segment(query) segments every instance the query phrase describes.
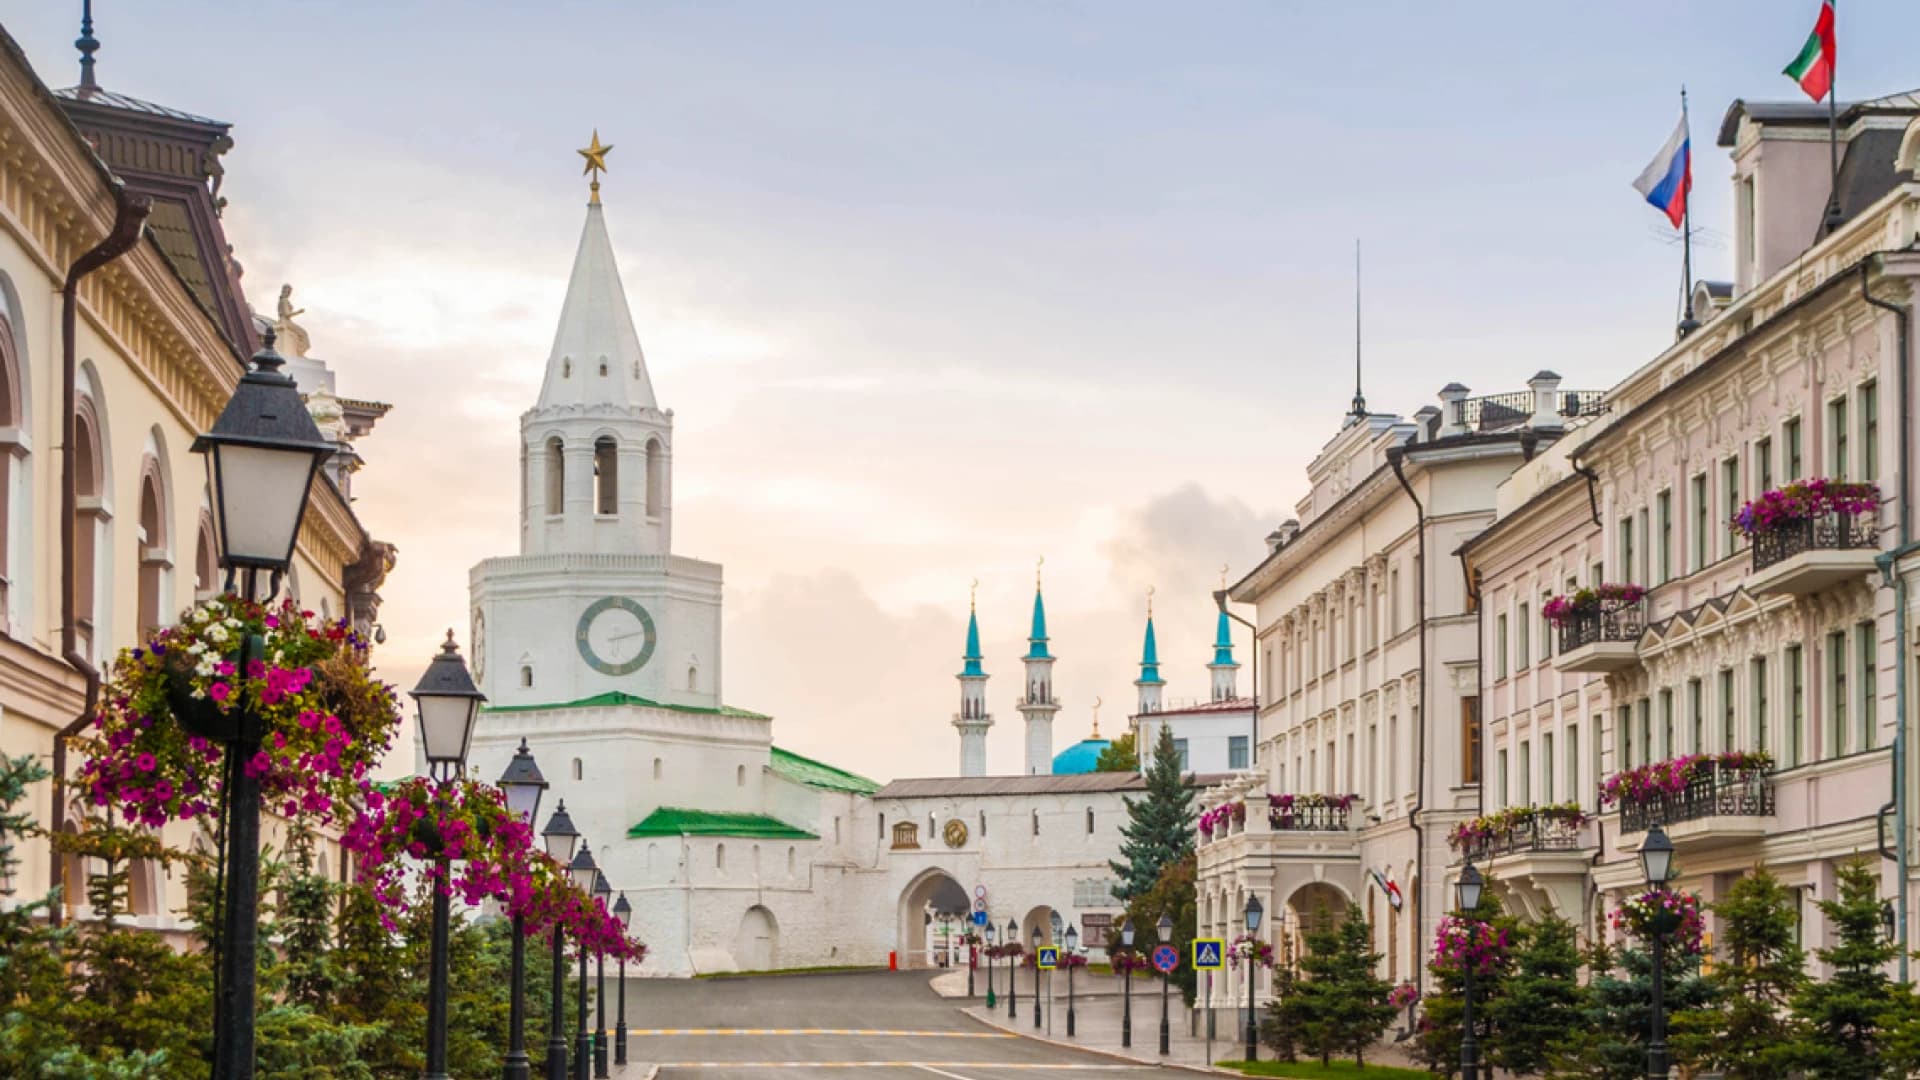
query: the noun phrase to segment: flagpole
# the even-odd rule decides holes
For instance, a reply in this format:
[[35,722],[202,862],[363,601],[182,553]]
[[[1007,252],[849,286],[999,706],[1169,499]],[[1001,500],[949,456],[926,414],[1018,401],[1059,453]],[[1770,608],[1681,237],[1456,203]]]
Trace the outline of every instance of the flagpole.
[[1838,188],[1839,159],[1837,137],[1837,4],[1838,0],[1829,0],[1834,12],[1834,48],[1829,60],[1829,90],[1828,94],[1829,118],[1830,180],[1830,195],[1825,214],[1824,231],[1829,235],[1841,225],[1841,211]]
[[1688,112],[1687,93],[1683,83],[1680,93],[1682,106],[1683,124],[1687,132],[1688,160],[1685,164],[1682,183],[1683,211],[1683,276],[1682,317],[1678,326],[1678,336],[1684,337],[1700,326],[1692,309],[1691,236],[1691,205],[1690,121]]

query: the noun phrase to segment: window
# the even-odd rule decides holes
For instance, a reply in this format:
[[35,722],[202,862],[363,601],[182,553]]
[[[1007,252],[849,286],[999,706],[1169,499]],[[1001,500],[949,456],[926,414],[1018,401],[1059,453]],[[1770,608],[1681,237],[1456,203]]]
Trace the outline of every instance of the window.
[[1862,464],[1860,479],[1870,482],[1877,482],[1879,478],[1878,417],[1878,403],[1877,382],[1869,380],[1859,388],[1860,457]]
[[1656,585],[1668,581],[1672,576],[1672,499],[1670,490],[1663,490],[1656,496],[1656,526],[1657,532],[1655,573],[1653,579]]
[[1849,453],[1848,403],[1844,395],[1828,403],[1828,423],[1831,439],[1832,456],[1829,471],[1836,479],[1848,479]]
[[1189,763],[1188,740],[1177,738],[1173,740],[1176,756],[1179,762],[1180,770],[1185,771],[1190,767]]
[[564,443],[560,437],[554,435],[545,442],[545,511],[548,516],[558,516],[564,512],[565,492],[565,476]]
[[1228,763],[1229,769],[1239,770],[1249,768],[1249,736],[1237,735],[1228,737]]
[[717,870],[725,871],[725,847],[724,843],[717,843],[715,851],[715,866]]
[[1617,736],[1619,744],[1619,759],[1615,771],[1623,771],[1633,767],[1635,762],[1632,717],[1631,707],[1622,705],[1617,709]]
[[645,501],[645,511],[648,518],[659,517],[663,511],[666,492],[666,467],[664,446],[658,438],[648,440],[645,453],[646,486]]
[[[1577,724],[1569,723],[1565,730],[1566,770],[1566,789],[1576,802],[1582,801],[1579,770],[1580,764],[1579,728]],[[1597,732],[1598,726],[1597,722],[1594,728]]]
[[983,810],[979,814],[979,833],[984,838],[987,834],[987,816]]
[[[1768,661],[1766,657],[1755,657],[1750,664],[1750,683],[1752,699],[1754,749],[1761,752],[1770,752],[1770,734]],[[1722,750],[1732,750],[1740,747],[1735,732],[1732,672],[1728,671],[1722,674],[1723,692],[1726,696],[1725,708],[1727,713],[1724,736],[1728,741],[1723,744]]]
[[1589,585],[1596,588],[1604,582],[1605,577],[1603,564],[1597,561],[1592,563],[1589,569]]
[[[1601,772],[1604,750],[1603,717],[1597,713],[1592,718],[1590,734],[1592,749],[1590,768],[1593,772],[1593,778],[1597,781]],[[1589,785],[1588,790],[1594,793],[1596,808],[1598,804],[1598,784]]]
[[1370,724],[1368,728],[1368,753],[1369,777],[1367,785],[1367,793],[1369,797],[1377,800],[1376,792],[1380,789],[1378,773],[1381,760],[1377,724]]
[[[1723,508],[1721,516],[1722,523],[1731,522],[1738,513],[1741,503],[1739,459],[1735,456],[1722,461],[1721,474]],[[1725,553],[1730,555],[1741,547],[1741,534],[1736,530],[1726,528],[1721,530],[1727,538]]]
[[142,463],[137,541],[137,610],[140,635],[143,639],[171,620],[171,604],[167,598],[171,577],[170,533],[163,475],[157,458],[149,456]]
[[1786,421],[1783,425],[1782,430],[1784,459],[1783,464],[1783,479],[1789,482],[1802,478],[1802,428],[1800,418],[1796,416]]
[[1088,835],[1092,835],[1095,831],[1095,814],[1093,808],[1087,808],[1085,812],[1085,819],[1086,831]]
[[108,518],[102,504],[108,490],[108,463],[103,451],[102,429],[92,394],[82,392],[73,420],[75,435],[74,468],[78,498],[72,520],[74,539],[75,614],[80,636],[80,650],[88,659],[106,654],[100,639],[106,632],[106,615],[112,610],[109,602],[106,612],[96,611],[95,598],[99,572],[95,554],[112,552]]
[[1652,722],[1652,701],[1648,698],[1642,698],[1637,702],[1638,710],[1638,725],[1637,738],[1641,751],[1643,764],[1651,763],[1654,759],[1654,746]]
[[1770,438],[1762,437],[1754,442],[1752,452],[1752,466],[1756,481],[1756,494],[1773,489],[1772,446]]
[[1496,775],[1497,795],[1497,806],[1504,808],[1510,805],[1508,796],[1509,774],[1508,751],[1502,747],[1497,753],[1497,771]]
[[1636,513],[1637,529],[1637,550],[1639,554],[1639,561],[1630,567],[1630,571],[1634,576],[1630,579],[1636,582],[1645,582],[1651,577],[1650,558],[1649,514],[1644,507]]
[[1618,557],[1616,565],[1616,571],[1621,581],[1633,581],[1635,577],[1635,542],[1633,517],[1629,516],[1621,519],[1619,523],[1618,550]]
[[1494,650],[1495,656],[1495,679],[1505,679],[1508,674],[1508,618],[1504,613],[1496,617]]
[[1516,668],[1522,671],[1530,666],[1530,624],[1529,606],[1523,603],[1518,606],[1517,619]]
[[1826,665],[1828,669],[1829,693],[1829,712],[1824,749],[1826,758],[1838,757],[1846,752],[1845,741],[1847,730],[1848,689],[1847,682],[1848,652],[1846,631],[1835,631],[1827,634],[1827,648]]
[[534,685],[533,680],[533,672],[531,667],[527,665],[522,665],[519,670],[520,672],[520,686],[524,688],[530,688]]
[[1541,595],[1538,610],[1540,612],[1538,629],[1541,643],[1541,658],[1543,662],[1552,659],[1554,641],[1551,624],[1544,613],[1552,598],[1552,590],[1544,590]]
[[[1461,775],[1463,784],[1478,784],[1481,780],[1481,731],[1478,706],[1479,702],[1478,696],[1464,696],[1461,700],[1461,714],[1463,758]],[[1394,721],[1390,721],[1390,737],[1394,732]]]
[[746,783],[746,766],[743,764],[736,767],[736,786],[744,787]]
[[1519,801],[1520,805],[1531,805],[1531,741],[1524,740],[1519,743],[1518,766],[1519,764],[1518,781]]
[[1040,820],[1037,810],[1031,811],[1031,835],[1036,836],[1040,836]]
[[658,780],[662,778],[663,768],[663,763],[661,757],[656,757],[652,759],[652,778]]
[[1873,621],[1862,621],[1856,628],[1858,665],[1858,680],[1860,700],[1858,728],[1858,749],[1863,751],[1875,748],[1878,711],[1877,702],[1877,628]]
[[572,759],[571,766],[572,780],[583,780],[583,759],[577,757]]
[[602,436],[594,443],[593,473],[595,485],[595,510],[597,514],[613,515],[618,513],[618,454],[616,441],[611,436]]
[[1540,735],[1541,751],[1541,794],[1543,803],[1551,805],[1554,801],[1554,736],[1550,731]]
[[1737,191],[1737,212],[1739,220],[1738,252],[1747,260],[1749,270],[1757,270],[1759,259],[1757,239],[1757,204],[1755,190],[1756,179],[1750,175],[1740,181]]
[[1661,688],[1660,696],[1661,746],[1660,753],[1663,760],[1676,756],[1675,735],[1674,697],[1671,688]]
[[1394,567],[1389,574],[1389,603],[1390,633],[1399,633],[1401,621],[1400,610],[1400,577],[1398,568]]
[[879,813],[877,817],[878,834],[880,838],[884,839],[886,835],[886,821],[884,813]]
[[1689,752],[1697,754],[1708,752],[1704,734],[1704,692],[1702,680],[1695,678],[1688,681],[1689,717],[1691,733]]
[[1792,645],[1785,650],[1786,675],[1790,726],[1787,750],[1788,766],[1797,766],[1803,762],[1806,748],[1805,743],[1804,665],[1801,645]]
[[1691,534],[1689,541],[1690,551],[1689,572],[1697,572],[1707,564],[1710,514],[1707,491],[1707,478],[1704,473],[1695,475],[1690,482],[1690,501],[1693,516]]

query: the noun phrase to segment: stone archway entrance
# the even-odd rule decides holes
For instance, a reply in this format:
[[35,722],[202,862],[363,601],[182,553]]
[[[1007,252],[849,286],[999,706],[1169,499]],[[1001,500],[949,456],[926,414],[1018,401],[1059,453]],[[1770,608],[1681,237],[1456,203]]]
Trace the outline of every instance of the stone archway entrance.
[[733,959],[737,969],[743,971],[770,971],[778,968],[778,924],[772,912],[764,906],[756,905],[744,912],[731,949]]
[[953,876],[942,870],[931,869],[916,877],[902,893],[899,907],[897,940],[900,945],[897,959],[902,967],[943,967],[964,964],[967,956],[966,947],[960,938],[967,932],[971,903],[967,891]]
[[1308,935],[1337,928],[1348,914],[1349,897],[1336,886],[1323,882],[1314,882],[1302,886],[1288,898],[1286,923],[1279,941],[1281,958],[1297,963],[1305,953]]

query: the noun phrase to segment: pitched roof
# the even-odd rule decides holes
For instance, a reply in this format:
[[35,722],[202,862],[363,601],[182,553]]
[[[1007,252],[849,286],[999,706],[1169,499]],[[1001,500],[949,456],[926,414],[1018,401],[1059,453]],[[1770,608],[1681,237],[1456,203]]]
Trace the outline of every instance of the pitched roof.
[[771,750],[771,767],[774,772],[798,783],[817,788],[869,796],[882,788],[879,783],[862,776],[774,746]]
[[745,838],[807,840],[818,839],[818,835],[766,815],[749,813],[714,811],[672,807],[659,807],[628,830],[628,838],[675,837],[683,835],[740,837]]
[[612,691],[569,702],[520,705],[487,705],[485,712],[505,712],[603,707],[626,705],[655,708],[681,712],[755,719],[771,719],[765,714],[724,705],[717,707],[695,706],[661,702],[618,691]]
[[[1071,794],[1144,791],[1146,787],[1146,778],[1136,771],[1059,775],[1026,775],[991,777],[947,777],[903,779],[890,782],[874,794],[873,798],[972,797],[1005,797],[1044,794]],[[1231,774],[1189,774],[1186,779],[1190,788],[1205,788],[1224,781]]]
[[66,100],[87,102],[175,121],[224,129],[230,127],[228,123],[136,98],[125,94],[96,87],[75,86],[53,90],[53,95]]
[[[604,219],[604,210],[597,198],[589,205],[537,405],[542,406],[605,404],[658,408]],[[605,376],[600,373],[600,364],[606,364]]]

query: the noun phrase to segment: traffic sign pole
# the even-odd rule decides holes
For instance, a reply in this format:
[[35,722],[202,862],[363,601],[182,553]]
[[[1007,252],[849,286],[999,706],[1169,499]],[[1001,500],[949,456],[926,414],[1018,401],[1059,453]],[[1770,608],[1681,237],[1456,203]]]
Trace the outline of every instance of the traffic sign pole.
[[1208,1003],[1208,1023],[1206,1029],[1206,1064],[1209,1070],[1212,1066],[1212,1048],[1214,1033],[1212,1017],[1213,973],[1210,969],[1206,973],[1206,999]]

